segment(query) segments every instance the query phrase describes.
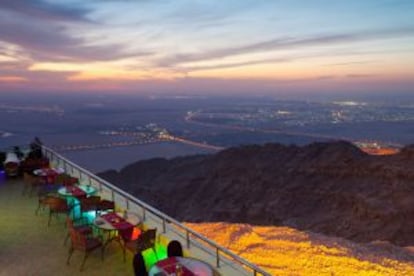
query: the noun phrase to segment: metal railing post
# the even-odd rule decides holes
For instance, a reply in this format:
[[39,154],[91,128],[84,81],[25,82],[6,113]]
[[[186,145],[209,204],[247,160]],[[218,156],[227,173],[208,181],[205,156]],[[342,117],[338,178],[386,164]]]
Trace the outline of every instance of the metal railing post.
[[189,250],[190,246],[190,232],[188,231],[186,231],[186,239],[187,247]]
[[220,266],[220,259],[219,248],[216,248],[216,267],[219,268]]
[[166,231],[166,220],[164,217],[162,221],[163,232],[165,235]]

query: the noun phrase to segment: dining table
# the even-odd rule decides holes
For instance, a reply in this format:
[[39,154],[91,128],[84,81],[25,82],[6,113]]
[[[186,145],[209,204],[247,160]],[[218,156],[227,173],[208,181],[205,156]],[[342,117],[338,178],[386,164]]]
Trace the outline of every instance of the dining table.
[[53,184],[55,181],[57,176],[65,172],[63,168],[39,168],[41,169],[37,169],[33,170],[33,175],[43,178],[45,184]]
[[110,212],[97,216],[94,221],[94,224],[101,229],[106,230],[117,230],[124,229],[126,228],[135,226],[141,223],[141,218],[136,213],[130,212],[126,211],[128,212]]
[[33,174],[37,176],[44,176],[53,175],[57,175],[61,174],[65,172],[63,168],[39,168],[41,169],[37,169],[33,170]]
[[214,268],[209,264],[201,260],[193,258],[187,257],[168,257],[168,258],[160,260],[151,267],[148,273],[149,276],[210,276],[214,276]]
[[58,193],[62,196],[67,197],[79,197],[88,196],[93,194],[96,192],[96,188],[86,185],[71,185],[67,186],[64,186],[58,189]]
[[131,239],[132,236],[136,236],[140,234],[140,230],[136,226],[140,224],[142,221],[141,217],[137,214],[129,211],[123,212],[109,212],[101,214],[94,219],[93,224],[98,228],[103,231],[107,233],[107,238],[105,244],[108,244],[110,241],[118,239],[122,237],[126,239]]

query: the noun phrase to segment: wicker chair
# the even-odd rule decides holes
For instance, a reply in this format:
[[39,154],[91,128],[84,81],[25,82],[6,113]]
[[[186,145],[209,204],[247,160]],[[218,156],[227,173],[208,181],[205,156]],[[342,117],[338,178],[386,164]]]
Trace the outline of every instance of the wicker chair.
[[31,194],[32,194],[35,189],[37,189],[38,186],[42,184],[42,181],[35,176],[31,173],[27,172],[23,172],[23,178],[24,186],[22,191],[22,195],[25,195],[28,191],[30,195]]
[[97,206],[97,212],[99,213],[103,211],[107,211],[110,210],[115,211],[115,205],[114,201],[105,200],[105,199],[99,202]]
[[157,253],[156,250],[156,233],[157,229],[155,228],[153,229],[149,229],[145,231],[143,231],[139,237],[137,239],[133,240],[128,240],[124,238],[126,237],[121,236],[122,238],[123,246],[123,250],[124,262],[126,258],[126,248],[135,254],[136,254],[148,249],[152,249],[155,254],[157,259],[158,259]]
[[78,183],[79,181],[79,179],[78,178],[69,176],[70,177],[65,178],[63,181],[63,185],[68,186],[74,185]]
[[70,230],[73,229],[80,233],[85,235],[89,235],[93,233],[92,227],[90,227],[88,221],[83,219],[73,220],[68,216],[66,219],[66,223],[68,231],[67,235],[65,239],[64,244],[66,245],[68,238],[69,240],[70,234]]
[[95,213],[98,209],[98,206],[101,200],[102,199],[98,196],[91,196],[89,197],[83,197],[79,198],[80,204],[81,215],[82,217],[82,213],[91,211],[95,211]]
[[80,271],[82,271],[87,258],[90,252],[94,251],[96,249],[101,248],[101,258],[103,262],[104,254],[104,247],[102,242],[99,238],[93,237],[88,237],[88,236],[81,233],[72,228],[70,230],[71,246],[69,250],[69,254],[67,260],[67,265],[71,264],[70,263],[70,259],[75,249],[76,250],[84,252],[84,257],[80,267]]
[[41,208],[44,210],[47,207],[49,206],[49,200],[52,201],[55,196],[50,194],[38,194],[38,205],[35,211],[36,216]]
[[25,186],[23,193],[24,194],[28,191],[30,196],[32,196],[34,192],[38,191],[40,187],[41,187],[46,184],[45,183],[44,180],[40,177],[32,175],[28,173],[24,173],[24,178]]
[[62,198],[53,196],[49,196],[47,199],[47,203],[46,203],[49,207],[49,213],[48,226],[50,226],[51,219],[53,214],[57,215],[60,214],[64,214],[67,216],[70,212],[72,208],[68,205],[66,200]]

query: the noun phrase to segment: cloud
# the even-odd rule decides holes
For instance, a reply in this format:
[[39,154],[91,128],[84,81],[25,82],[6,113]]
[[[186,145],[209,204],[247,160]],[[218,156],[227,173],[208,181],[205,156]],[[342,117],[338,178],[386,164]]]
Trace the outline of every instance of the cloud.
[[323,66],[330,66],[328,67],[335,66],[344,66],[355,65],[366,64],[370,64],[378,62],[377,60],[365,60],[363,61],[356,61],[348,62],[334,63],[322,65]]
[[71,7],[68,6],[49,3],[44,1],[36,0],[26,1],[28,0],[3,0],[1,3],[1,9],[10,11],[28,16],[39,18],[46,20],[67,21],[88,21],[85,16],[91,11],[86,8],[81,6]]
[[241,1],[239,0],[234,0],[218,1],[198,1],[190,0],[188,1],[182,1],[181,5],[177,6],[177,1],[170,1],[176,8],[170,13],[166,14],[165,18],[170,19],[179,23],[185,23],[187,26],[189,22],[198,26],[209,26],[209,24],[219,24],[224,22],[231,17],[244,12],[259,8],[268,1],[248,0]]
[[414,27],[409,27],[405,28],[380,30],[374,30],[356,33],[345,33],[318,35],[317,36],[302,38],[294,38],[290,37],[278,38],[245,45],[208,51],[192,54],[183,54],[173,55],[162,58],[159,62],[159,66],[172,66],[183,63],[188,62],[202,61],[223,58],[231,56],[261,52],[279,50],[284,49],[333,45],[347,43],[383,39],[396,38],[414,35]]
[[[196,71],[232,68],[263,64],[274,64],[294,62],[295,61],[323,57],[329,57],[352,56],[364,56],[370,53],[378,53],[375,51],[363,51],[359,50],[345,51],[331,50],[329,51],[325,50],[316,52],[300,54],[294,54],[282,56],[277,58],[257,59],[238,62],[219,63],[210,65],[191,66],[183,65],[179,65],[175,67],[177,72],[183,72],[188,73]],[[364,64],[373,63],[377,61],[371,60],[363,60],[361,61],[356,61],[340,63],[326,64],[321,66],[346,66],[358,64]]]
[[0,76],[0,83],[5,82],[24,82],[28,80],[23,77],[19,76],[7,75],[4,75]]
[[[101,61],[117,59],[129,57],[136,57],[153,54],[149,51],[133,52],[126,51],[124,45],[117,43],[98,45],[90,45],[87,40],[72,31],[70,27],[76,26],[76,29],[87,30],[94,26],[85,19],[86,10],[80,9],[73,10],[62,8],[56,8],[55,6],[43,4],[43,2],[37,1],[31,3],[26,6],[20,0],[15,3],[12,1],[7,1],[5,6],[0,6],[0,41],[15,45],[23,49],[33,60],[52,61],[78,61],[82,62],[93,61]],[[16,17],[11,11],[15,12],[17,11],[21,13],[21,17]],[[67,22],[60,22],[60,20],[73,20],[69,26]],[[33,11],[45,7],[45,10],[35,12]],[[33,6],[39,8],[34,10]]]
[[18,76],[32,82],[41,82],[45,81],[45,82],[53,80],[54,81],[66,81],[68,77],[79,72],[75,71],[58,72],[36,71],[30,71],[26,69],[24,64],[16,64],[14,67],[4,66],[0,64],[0,76]]
[[284,57],[280,58],[268,59],[261,59],[248,61],[240,62],[236,62],[221,64],[212,65],[198,66],[192,66],[178,67],[177,71],[188,72],[198,71],[203,70],[209,70],[220,69],[231,68],[247,66],[259,64],[274,63],[281,63],[290,62],[294,60],[294,58]]
[[348,74],[344,77],[352,79],[361,78],[369,78],[376,77],[379,75],[375,74]]

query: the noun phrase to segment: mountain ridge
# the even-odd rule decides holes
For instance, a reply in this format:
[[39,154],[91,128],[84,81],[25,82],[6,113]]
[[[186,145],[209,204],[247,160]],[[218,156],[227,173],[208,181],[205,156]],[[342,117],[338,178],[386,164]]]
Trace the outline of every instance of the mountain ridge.
[[414,213],[414,146],[408,146],[402,149],[400,153],[388,156],[376,156],[368,155],[352,144],[342,141],[323,143],[314,143],[304,146],[274,144],[258,145],[250,145],[227,149],[212,155],[200,155],[176,158],[168,160],[160,158],[136,162],[118,171],[106,171],[99,175],[159,209],[179,220],[191,222],[212,222],[223,221],[235,223],[247,223],[255,225],[270,225],[287,226],[345,238],[360,242],[367,242],[377,240],[385,240],[398,245],[414,245],[414,223],[409,219]]

